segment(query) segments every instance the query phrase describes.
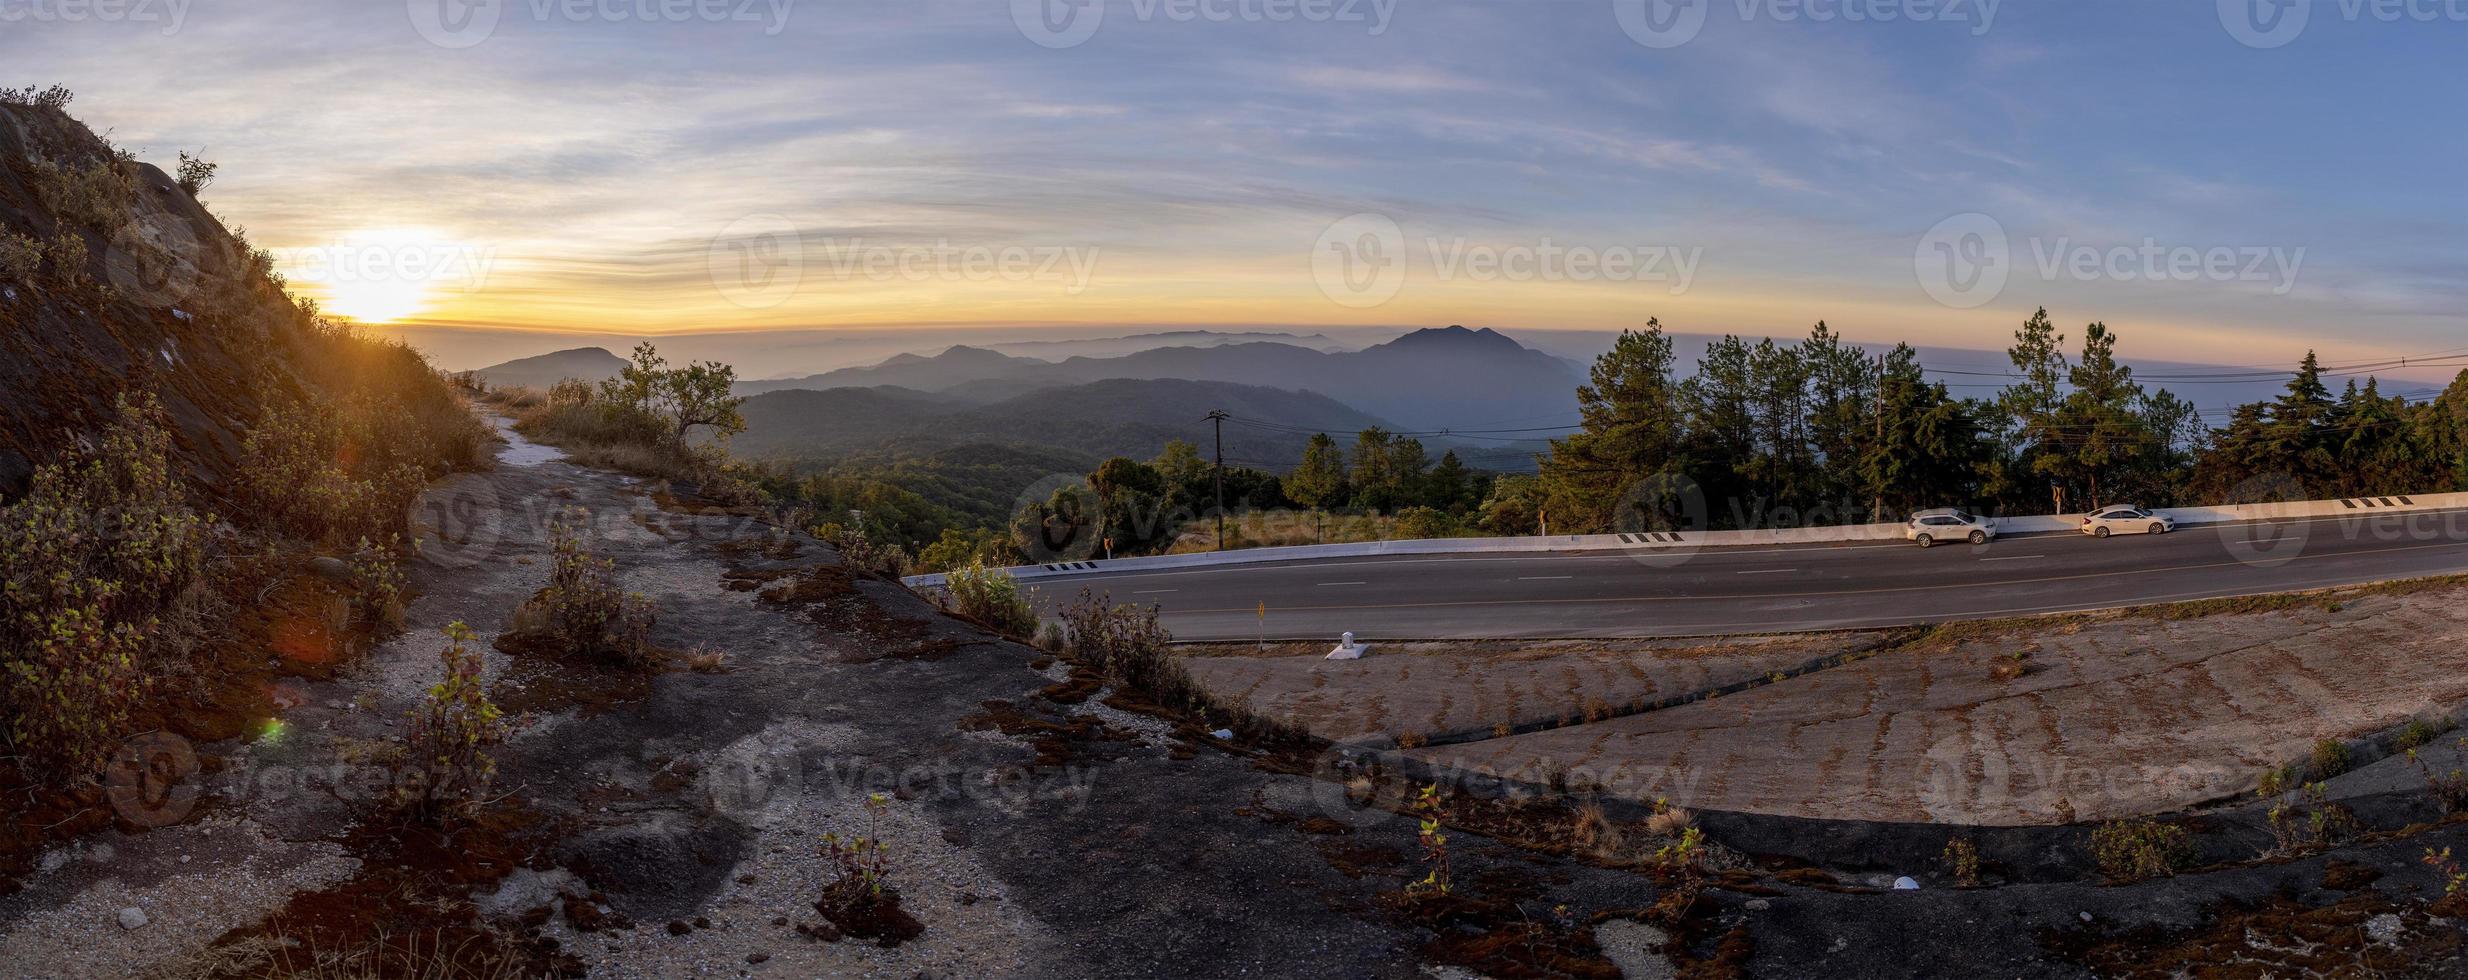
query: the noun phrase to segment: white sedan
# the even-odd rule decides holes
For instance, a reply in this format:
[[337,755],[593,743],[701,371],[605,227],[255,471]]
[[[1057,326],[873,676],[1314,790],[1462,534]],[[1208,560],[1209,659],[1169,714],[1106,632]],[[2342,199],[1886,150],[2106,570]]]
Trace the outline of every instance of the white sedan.
[[2103,539],[2114,534],[2163,534],[2174,530],[2176,526],[2174,519],[2135,505],[2106,507],[2083,518],[2080,531]]

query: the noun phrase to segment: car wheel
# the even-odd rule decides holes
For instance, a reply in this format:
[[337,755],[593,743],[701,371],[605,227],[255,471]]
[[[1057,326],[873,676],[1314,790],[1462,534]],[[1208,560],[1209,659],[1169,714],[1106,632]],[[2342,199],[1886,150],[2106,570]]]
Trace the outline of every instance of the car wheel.
[[2160,523],[2155,522],[2149,526],[2149,533],[2156,535],[2163,534],[2167,532],[2166,526]]
[[1975,530],[1969,534],[1969,540],[1972,545],[1984,545],[1988,540],[1987,534],[1983,531]]
[[2102,525],[2094,530],[2095,537],[2104,539],[2109,537],[2111,533],[2110,529]]
[[1929,535],[1922,534],[1915,539],[1921,548],[1926,549],[1933,546],[1933,538]]

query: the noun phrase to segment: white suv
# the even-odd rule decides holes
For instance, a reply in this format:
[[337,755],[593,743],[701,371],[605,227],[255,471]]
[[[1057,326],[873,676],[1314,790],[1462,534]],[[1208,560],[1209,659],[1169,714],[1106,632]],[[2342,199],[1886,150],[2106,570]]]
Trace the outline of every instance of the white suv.
[[1932,547],[1940,541],[1967,541],[1974,545],[1981,545],[1996,537],[1995,525],[1990,519],[1951,508],[1941,508],[1917,512],[1911,518],[1906,530],[1906,539],[1917,542],[1922,548]]
[[2083,518],[2080,531],[2101,538],[2106,538],[2113,534],[2165,534],[2175,529],[2175,520],[2136,505],[2122,505],[2103,508]]

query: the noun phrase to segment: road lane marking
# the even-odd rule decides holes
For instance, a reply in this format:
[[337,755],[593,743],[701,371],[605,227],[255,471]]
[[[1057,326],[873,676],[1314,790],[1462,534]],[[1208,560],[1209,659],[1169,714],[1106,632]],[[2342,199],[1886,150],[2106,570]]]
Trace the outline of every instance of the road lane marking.
[[1521,576],[1516,580],[1520,581],[1563,580],[1572,579],[1574,576],[1564,575],[1556,576]]
[[1795,568],[1785,568],[1783,569],[1770,569],[1748,570],[1739,571],[1734,574],[1740,575],[1749,575],[1770,574],[1787,573],[1799,571]]
[[1348,586],[1356,586],[1368,584],[1363,581],[1346,581],[1342,582],[1330,582],[1316,583],[1317,587]]
[[1132,594],[1137,595],[1152,594],[1171,593],[1178,592],[1178,589],[1152,589],[1148,590],[1135,590]]
[[2045,558],[2045,555],[2026,555],[2024,556],[2005,556],[1981,558],[1979,560],[1984,562],[1995,561],[2031,560]]

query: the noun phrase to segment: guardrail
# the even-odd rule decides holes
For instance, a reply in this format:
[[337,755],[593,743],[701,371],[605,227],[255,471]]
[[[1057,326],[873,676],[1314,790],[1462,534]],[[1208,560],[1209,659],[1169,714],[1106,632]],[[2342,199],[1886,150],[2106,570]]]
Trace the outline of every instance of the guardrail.
[[[1340,544],[1295,546],[1111,559],[1081,559],[1006,568],[1015,579],[1035,579],[1101,572],[1119,572],[1267,563],[1305,559],[1436,554],[1527,553],[1579,551],[1639,551],[1903,540],[1906,523],[1681,533],[1645,532],[1610,534],[1394,540]],[[2468,509],[2468,493],[2440,493],[2154,510],[2184,525],[2368,515],[2396,512]],[[2025,534],[2075,531],[2085,514],[1997,518],[1999,534]],[[913,587],[940,587],[945,576],[936,573],[906,577],[904,583]]]

